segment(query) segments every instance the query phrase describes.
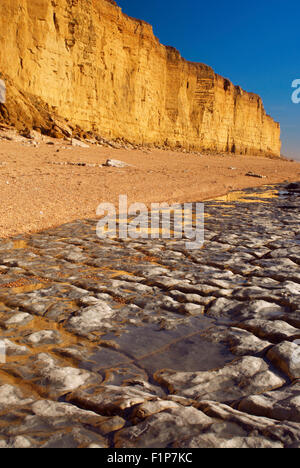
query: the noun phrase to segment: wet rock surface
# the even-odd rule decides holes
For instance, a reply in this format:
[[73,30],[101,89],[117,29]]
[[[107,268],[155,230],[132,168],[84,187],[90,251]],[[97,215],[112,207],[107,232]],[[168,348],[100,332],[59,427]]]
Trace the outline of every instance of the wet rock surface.
[[127,240],[96,238],[96,220],[77,221],[30,236],[20,236],[0,241],[0,448],[55,447],[300,447],[300,275],[299,194],[297,190],[277,188],[281,194],[276,198],[274,187],[243,191],[242,199],[205,202],[205,245],[199,250],[186,250],[185,239]]

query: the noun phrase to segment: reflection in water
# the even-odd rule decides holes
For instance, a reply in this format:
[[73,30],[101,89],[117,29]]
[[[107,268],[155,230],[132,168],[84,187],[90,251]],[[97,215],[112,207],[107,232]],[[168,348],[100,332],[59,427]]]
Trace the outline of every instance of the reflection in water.
[[[112,230],[109,224],[102,227],[102,232],[105,237],[117,238],[120,226],[127,224],[130,230],[133,229],[135,234],[134,238],[151,238],[156,239],[163,238],[178,239],[182,237],[182,223],[183,219],[186,228],[194,229],[203,219],[201,214],[200,218],[195,209],[195,204],[188,204],[184,205],[177,205],[167,208],[162,207],[158,210],[146,211],[137,223],[134,217],[120,214],[116,220],[116,225]],[[219,208],[235,208],[235,202],[240,203],[269,203],[280,195],[278,189],[273,186],[264,186],[260,188],[236,191],[231,192],[227,194],[207,201],[210,207],[216,206]],[[204,208],[204,218],[208,218],[213,216],[213,214],[207,213]],[[227,213],[221,213],[222,216],[232,216]]]
[[[277,198],[279,194],[278,190],[274,189],[263,191],[254,191],[250,193],[243,191],[237,191],[231,192],[223,196],[217,197],[209,201],[220,203],[218,202],[224,202],[228,203],[232,202],[251,203],[266,203],[268,199],[272,199]],[[228,205],[225,206],[228,207]]]
[[27,245],[27,241],[21,239],[19,240],[14,240],[13,243],[13,249],[24,249],[26,248],[28,244]]

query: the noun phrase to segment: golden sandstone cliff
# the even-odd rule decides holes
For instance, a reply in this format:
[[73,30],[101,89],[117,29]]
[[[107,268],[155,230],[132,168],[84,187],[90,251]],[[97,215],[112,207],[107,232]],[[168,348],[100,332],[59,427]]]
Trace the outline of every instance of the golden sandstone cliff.
[[51,125],[51,115],[55,114],[87,131],[91,130],[107,138],[124,138],[131,142],[182,147],[189,149],[280,155],[280,126],[267,116],[259,96],[246,92],[215,73],[209,66],[185,61],[175,49],[161,45],[149,24],[126,16],[112,0],[0,0],[0,75],[7,85],[7,102],[1,109],[2,120],[8,121],[19,127],[25,126],[38,128],[47,133]]

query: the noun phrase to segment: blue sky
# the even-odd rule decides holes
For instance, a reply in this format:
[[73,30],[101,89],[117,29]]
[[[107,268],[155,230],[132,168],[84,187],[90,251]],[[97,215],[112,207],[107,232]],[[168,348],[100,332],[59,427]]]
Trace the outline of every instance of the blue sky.
[[293,104],[291,98],[293,90],[291,86],[293,80],[300,79],[300,1],[259,0],[247,1],[233,0],[208,2],[199,0],[116,0],[123,11],[131,16],[143,19],[152,24],[155,34],[163,44],[176,47],[187,60],[202,62],[212,66],[217,73],[226,77],[246,90],[259,94],[263,99],[266,110],[273,118],[281,123],[282,130],[283,154],[300,159],[300,105]]

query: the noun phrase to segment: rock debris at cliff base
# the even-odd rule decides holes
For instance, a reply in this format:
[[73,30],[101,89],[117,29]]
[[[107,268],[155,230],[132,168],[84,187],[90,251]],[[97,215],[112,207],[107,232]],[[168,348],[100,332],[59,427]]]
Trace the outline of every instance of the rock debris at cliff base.
[[277,190],[272,187],[244,191],[242,199],[206,203],[206,242],[201,250],[187,251],[183,240],[99,240],[95,234],[95,220],[73,222],[30,236],[20,236],[0,241],[0,317],[1,339],[6,349],[6,362],[0,365],[0,447],[7,447],[234,447],[300,448],[300,403],[299,398],[300,366],[300,290],[299,203],[298,184],[278,188],[281,196],[269,198]]

